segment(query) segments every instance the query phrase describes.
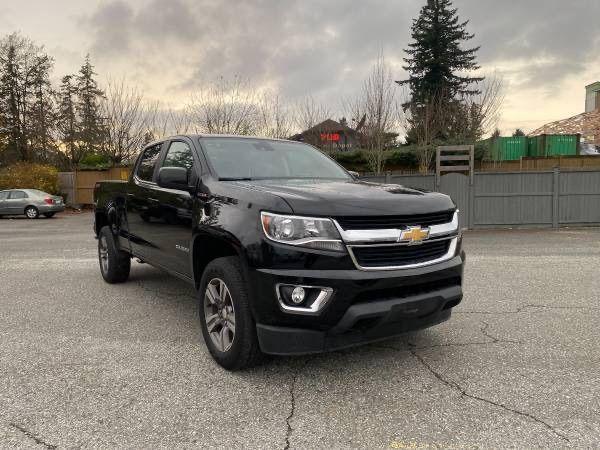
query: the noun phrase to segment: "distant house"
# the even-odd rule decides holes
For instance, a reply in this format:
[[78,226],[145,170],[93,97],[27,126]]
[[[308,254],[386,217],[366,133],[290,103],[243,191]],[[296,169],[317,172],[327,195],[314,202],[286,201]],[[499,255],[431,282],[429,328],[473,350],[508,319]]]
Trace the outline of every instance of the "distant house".
[[345,125],[331,119],[328,119],[300,133],[291,137],[289,139],[308,143],[327,151],[351,151],[359,148],[359,143],[360,137],[357,131]]
[[585,108],[585,112],[591,112],[600,109],[600,81],[599,81],[586,86],[586,95]]
[[544,134],[579,134],[588,142],[600,145],[600,82],[596,82],[586,86],[585,112],[579,114],[568,118],[548,123],[530,133],[529,136],[534,136]]

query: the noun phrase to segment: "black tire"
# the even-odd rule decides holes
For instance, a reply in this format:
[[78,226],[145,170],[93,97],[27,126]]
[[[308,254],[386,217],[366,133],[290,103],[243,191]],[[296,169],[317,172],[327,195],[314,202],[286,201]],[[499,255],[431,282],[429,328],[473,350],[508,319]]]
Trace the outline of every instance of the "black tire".
[[54,217],[55,213],[56,212],[48,212],[43,214],[46,218],[50,218]]
[[[256,333],[256,327],[249,305],[250,295],[238,257],[224,257],[213,260],[206,268],[203,274],[198,292],[200,321],[204,339],[210,353],[217,363],[226,369],[231,371],[245,369],[260,363],[263,359],[263,355],[260,350]],[[233,307],[233,315],[235,332],[231,340],[230,347],[224,351],[218,348],[209,333],[205,310],[209,301],[206,293],[209,283],[219,280],[224,282],[230,294],[229,298]]]
[[130,272],[131,262],[130,255],[126,252],[120,250],[117,246],[115,238],[109,226],[102,227],[98,236],[98,253],[100,269],[103,279],[108,283],[112,284],[125,282],[128,278]]
[[24,212],[27,218],[32,219],[36,219],[39,217],[39,213],[38,209],[34,206],[29,206],[25,208]]

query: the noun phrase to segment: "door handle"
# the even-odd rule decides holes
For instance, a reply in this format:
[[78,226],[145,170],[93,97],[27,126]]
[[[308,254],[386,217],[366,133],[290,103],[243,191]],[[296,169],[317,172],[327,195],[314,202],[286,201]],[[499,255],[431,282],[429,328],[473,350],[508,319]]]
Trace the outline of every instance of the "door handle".
[[159,203],[159,200],[154,198],[148,198],[146,199],[150,202],[156,203]]

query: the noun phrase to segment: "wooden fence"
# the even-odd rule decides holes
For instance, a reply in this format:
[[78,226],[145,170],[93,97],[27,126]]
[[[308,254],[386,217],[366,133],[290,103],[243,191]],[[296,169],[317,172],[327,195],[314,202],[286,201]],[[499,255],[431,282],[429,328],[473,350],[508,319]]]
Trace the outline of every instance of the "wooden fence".
[[124,167],[116,167],[106,170],[63,172],[59,173],[59,182],[62,193],[66,195],[66,203],[70,205],[89,205],[93,204],[93,192],[96,182],[108,180],[127,180],[130,172],[130,168]]

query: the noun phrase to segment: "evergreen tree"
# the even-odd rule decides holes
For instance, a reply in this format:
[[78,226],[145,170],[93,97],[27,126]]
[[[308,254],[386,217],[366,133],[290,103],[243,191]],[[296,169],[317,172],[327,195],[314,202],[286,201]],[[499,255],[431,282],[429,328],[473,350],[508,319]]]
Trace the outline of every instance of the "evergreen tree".
[[36,160],[47,162],[56,149],[55,142],[53,138],[56,122],[56,113],[53,100],[53,91],[50,81],[50,74],[53,64],[53,60],[47,55],[43,54],[36,57],[35,67],[32,73],[32,83],[33,99],[29,114],[29,122],[28,126],[29,130],[29,144]]
[[73,75],[67,75],[62,78],[60,87],[57,94],[57,126],[59,139],[63,143],[68,158],[73,165],[78,163],[82,157],[77,144],[78,134],[78,122],[76,112],[77,89],[73,82]]
[[413,21],[412,30],[412,37],[413,41],[406,50],[407,56],[404,60],[407,65],[403,67],[409,74],[409,79],[397,82],[409,86],[411,95],[410,100],[403,106],[408,107],[428,101],[434,95],[442,95],[448,99],[454,99],[462,95],[470,95],[480,93],[472,84],[480,81],[484,78],[466,76],[465,72],[479,69],[475,59],[478,48],[463,49],[461,45],[475,36],[465,31],[468,21],[460,22],[455,8],[452,8],[452,0],[428,0],[422,8],[418,18]]
[[[50,107],[47,101],[50,87],[49,81],[49,72],[52,67],[52,59],[46,55],[42,47],[35,45],[31,40],[17,33],[13,33],[0,40],[0,142],[4,143],[3,151],[5,160],[13,160],[32,161],[36,158],[31,145],[30,136],[37,138],[39,130],[34,116],[44,109],[44,117]],[[49,127],[52,120],[46,120],[44,126]]]
[[513,138],[514,137],[526,136],[525,132],[522,129],[518,128],[517,128],[513,134]]
[[104,93],[98,86],[97,82],[94,77],[96,74],[91,63],[89,55],[87,55],[85,61],[76,77],[77,101],[75,107],[78,118],[78,127],[77,139],[79,147],[83,154],[90,153],[96,153],[101,151],[104,138],[104,121],[101,114],[100,103],[104,97]]

